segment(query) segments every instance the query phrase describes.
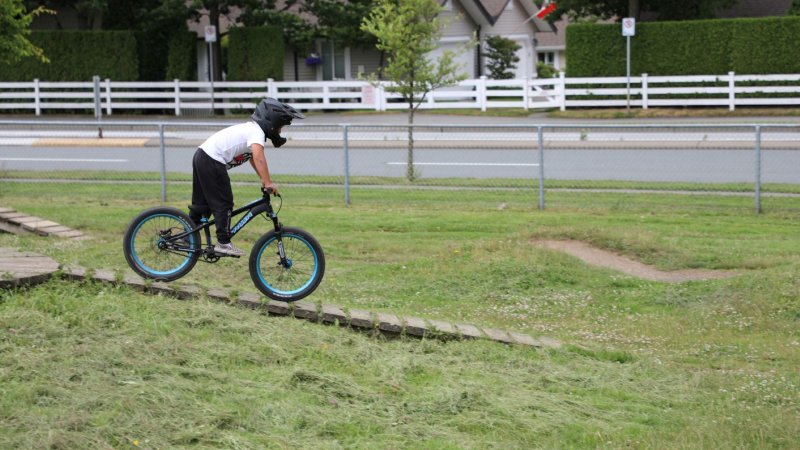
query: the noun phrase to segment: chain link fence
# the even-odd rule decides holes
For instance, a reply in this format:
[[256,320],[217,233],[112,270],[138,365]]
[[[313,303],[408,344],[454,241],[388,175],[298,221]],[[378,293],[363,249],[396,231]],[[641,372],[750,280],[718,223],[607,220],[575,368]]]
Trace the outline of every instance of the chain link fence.
[[[454,202],[470,193],[538,208],[589,208],[611,195],[644,196],[655,204],[668,205],[677,195],[690,196],[700,207],[786,210],[800,210],[800,126],[784,125],[454,125],[417,124],[411,127],[394,125],[295,125],[284,130],[289,142],[279,150],[267,145],[267,157],[273,178],[285,192],[293,189],[313,192],[323,202],[334,204],[382,201],[391,190],[409,201]],[[145,184],[159,185],[161,202],[185,197],[191,185],[191,158],[197,147],[211,134],[236,122],[116,121],[5,121],[0,121],[0,176],[3,182],[23,182]],[[253,187],[255,196],[259,180],[248,163],[230,171],[233,184]]]

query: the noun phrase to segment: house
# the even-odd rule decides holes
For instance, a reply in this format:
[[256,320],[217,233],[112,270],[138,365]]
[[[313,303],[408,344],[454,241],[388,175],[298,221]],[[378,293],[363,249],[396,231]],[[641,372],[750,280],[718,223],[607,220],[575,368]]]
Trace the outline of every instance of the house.
[[[566,71],[566,29],[569,22],[565,17],[555,23],[554,30],[539,31],[535,35],[536,48],[538,61],[551,65],[557,70]],[[718,18],[766,17],[771,16],[781,16],[786,15],[792,5],[792,0],[739,0],[736,4],[717,13]],[[640,21],[655,20],[654,14],[643,13]]]
[[[443,15],[451,21],[443,34],[441,45],[430,57],[449,49],[455,49],[470,40],[474,34],[482,44],[487,37],[497,35],[516,41],[521,47],[517,55],[520,59],[515,72],[515,78],[530,78],[536,75],[535,68],[537,59],[534,38],[537,32],[550,29],[547,23],[531,18],[540,9],[533,0],[442,0]],[[289,48],[284,56],[284,81],[294,81],[352,80],[367,74],[376,73],[381,63],[381,54],[374,48],[343,48],[330,41],[317,40],[314,54],[319,57],[319,63],[314,59],[307,59],[307,55],[296,55]],[[468,78],[477,78],[486,73],[486,63],[481,46],[477,46],[460,55],[458,60]],[[201,80],[206,79],[208,59],[204,44],[199,44],[198,72]],[[198,39],[202,40],[204,27],[208,20],[204,15],[199,22],[189,22],[190,29],[197,31]],[[235,17],[235,13],[229,17],[221,17],[220,33],[226,33]],[[302,16],[312,22],[316,19],[303,14],[298,4],[288,10]]]

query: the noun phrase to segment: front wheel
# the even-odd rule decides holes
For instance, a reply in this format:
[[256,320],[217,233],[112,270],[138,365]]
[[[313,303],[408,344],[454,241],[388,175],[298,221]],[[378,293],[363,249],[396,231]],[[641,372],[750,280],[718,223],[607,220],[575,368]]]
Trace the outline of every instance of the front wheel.
[[[271,299],[289,302],[296,301],[309,295],[317,288],[323,278],[325,267],[325,260],[321,246],[312,235],[301,229],[289,227],[283,227],[280,238],[275,231],[268,232],[256,242],[250,254],[249,263],[249,268],[252,280],[258,289]],[[279,245],[283,246],[285,259],[281,259]]]
[[159,207],[144,211],[132,220],[126,231],[123,241],[123,249],[126,260],[131,268],[142,277],[162,281],[172,281],[180,278],[192,270],[200,255],[200,234],[196,232],[177,239],[175,237],[192,230],[194,225],[191,219],[180,210],[169,207]]

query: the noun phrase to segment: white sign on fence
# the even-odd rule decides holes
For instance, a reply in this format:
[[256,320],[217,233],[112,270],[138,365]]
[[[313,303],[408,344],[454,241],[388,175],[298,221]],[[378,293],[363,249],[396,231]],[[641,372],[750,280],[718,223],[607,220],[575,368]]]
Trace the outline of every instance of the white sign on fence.
[[635,36],[635,18],[623,18],[622,23],[622,36]]

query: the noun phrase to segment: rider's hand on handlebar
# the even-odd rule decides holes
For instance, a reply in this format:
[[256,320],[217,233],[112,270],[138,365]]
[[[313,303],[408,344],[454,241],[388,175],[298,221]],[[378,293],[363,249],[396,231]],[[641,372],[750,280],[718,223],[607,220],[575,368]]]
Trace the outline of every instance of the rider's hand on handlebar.
[[271,183],[261,187],[262,192],[265,196],[271,194],[276,196],[279,194],[277,186],[273,183]]

